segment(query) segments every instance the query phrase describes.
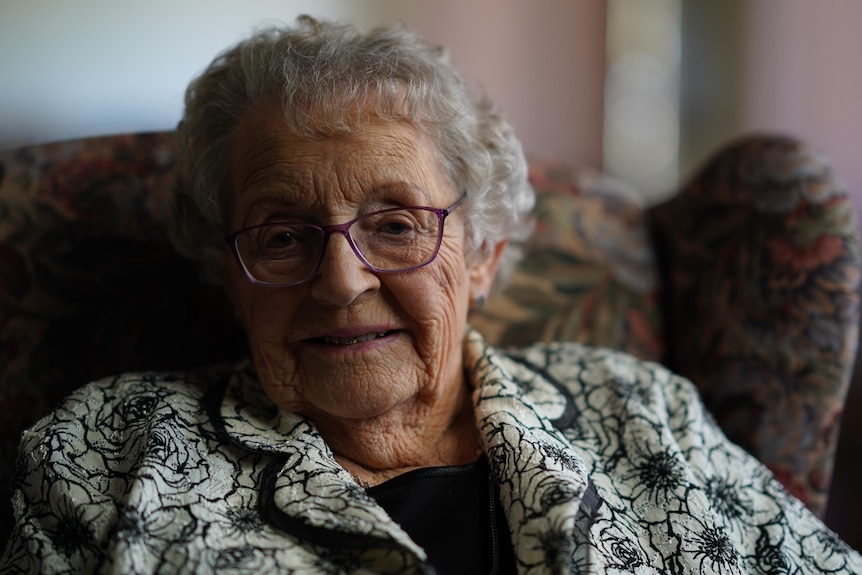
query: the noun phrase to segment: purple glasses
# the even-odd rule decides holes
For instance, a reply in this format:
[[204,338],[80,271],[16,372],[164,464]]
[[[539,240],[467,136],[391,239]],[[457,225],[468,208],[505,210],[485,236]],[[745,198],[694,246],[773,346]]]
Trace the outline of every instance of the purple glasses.
[[260,286],[282,287],[294,285],[307,281],[317,275],[329,236],[336,232],[344,236],[360,261],[372,271],[386,273],[405,272],[430,264],[437,256],[442,241],[445,218],[467,198],[465,194],[447,208],[417,207],[391,208],[365,214],[343,224],[324,226],[303,222],[276,222],[246,228],[225,236],[225,240],[230,246],[237,261],[251,282]]

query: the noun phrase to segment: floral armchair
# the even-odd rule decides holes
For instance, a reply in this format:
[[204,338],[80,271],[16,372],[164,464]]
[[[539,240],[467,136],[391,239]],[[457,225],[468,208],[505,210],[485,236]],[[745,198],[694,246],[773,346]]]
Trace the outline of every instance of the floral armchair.
[[[726,434],[768,464],[787,488],[820,514],[825,507],[841,413],[856,350],[860,253],[852,205],[825,159],[805,144],[788,138],[759,136],[739,141],[719,152],[670,202],[647,210],[621,188],[587,170],[574,170],[541,160],[531,160],[531,180],[538,193],[536,229],[509,284],[470,319],[496,345],[556,339],[606,346],[664,363],[694,381]],[[170,132],[103,137],[25,148],[0,154],[0,537],[6,538],[11,522],[10,500],[19,433],[86,381],[124,371],[184,368],[238,357],[245,352],[243,339],[220,295],[201,283],[190,265],[171,251],[164,225],[176,154]]]

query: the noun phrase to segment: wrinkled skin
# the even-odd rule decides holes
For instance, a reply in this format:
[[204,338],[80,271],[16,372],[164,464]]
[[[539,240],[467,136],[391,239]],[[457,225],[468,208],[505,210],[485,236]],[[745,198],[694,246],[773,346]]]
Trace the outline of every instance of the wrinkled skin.
[[[431,264],[409,272],[390,274],[375,273],[365,267],[341,235],[331,235],[318,276],[300,285],[276,288],[251,284],[227,250],[228,291],[247,332],[257,371],[266,392],[281,408],[312,420],[344,466],[373,484],[417,466],[464,464],[477,458],[476,429],[462,367],[462,345],[470,299],[488,292],[503,244],[485,260],[474,262],[464,251],[464,209],[458,208],[447,218],[439,254]],[[271,221],[298,219],[321,224],[342,223],[364,213],[395,206],[448,207],[461,195],[441,167],[431,138],[406,122],[370,122],[359,134],[312,141],[302,140],[288,130],[278,104],[247,111],[234,131],[230,153],[232,197],[227,228],[231,231]],[[348,345],[324,340],[324,336],[355,337],[371,335],[371,339]]]

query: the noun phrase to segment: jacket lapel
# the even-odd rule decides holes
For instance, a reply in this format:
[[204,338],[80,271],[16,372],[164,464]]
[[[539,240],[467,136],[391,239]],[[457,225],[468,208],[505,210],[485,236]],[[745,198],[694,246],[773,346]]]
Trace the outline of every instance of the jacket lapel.
[[[537,374],[491,349],[477,332],[470,330],[464,346],[465,371],[474,391],[476,416],[510,528],[519,563],[530,572],[576,572],[587,565],[583,554],[587,546],[581,545],[600,502],[581,458],[553,422],[569,409],[565,395],[548,383],[536,382]],[[269,400],[249,366],[235,372],[223,391],[218,416],[224,432],[232,443],[254,453],[266,455],[270,459],[261,475],[259,508],[266,521],[307,542],[329,548],[336,547],[361,558],[361,564],[392,572],[410,567],[422,571],[425,554],[336,461],[325,442],[310,422],[293,414],[282,412]]]
[[552,419],[556,413],[567,411],[566,400],[552,385],[531,385],[531,392],[525,391],[523,382],[538,378],[535,373],[497,353],[485,344],[479,333],[471,332],[465,344],[465,363],[472,378],[478,423],[482,431],[488,456],[500,488],[501,502],[506,512],[517,556],[528,571],[575,572],[587,566],[578,558],[580,546],[599,503],[583,461],[560,431],[555,428]]
[[367,493],[358,486],[349,473],[337,463],[330,449],[312,424],[299,416],[279,410],[266,395],[249,365],[236,371],[225,386],[220,403],[217,425],[231,443],[249,452],[266,456],[268,460],[260,474],[258,510],[266,522],[303,541],[356,556],[359,564],[384,571],[402,571],[408,564],[417,567],[426,558],[425,554]]

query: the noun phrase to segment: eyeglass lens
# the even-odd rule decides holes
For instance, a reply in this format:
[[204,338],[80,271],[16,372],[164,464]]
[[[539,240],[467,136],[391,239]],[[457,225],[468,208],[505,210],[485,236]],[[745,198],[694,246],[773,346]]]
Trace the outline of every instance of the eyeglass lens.
[[325,227],[304,223],[274,223],[247,229],[235,237],[236,250],[249,275],[257,282],[279,284],[303,281],[315,273],[323,253],[328,235],[335,233],[347,234],[351,241],[351,246],[363,263],[377,271],[403,271],[426,264],[436,256],[444,215],[431,207],[384,210],[364,215],[346,225]]

